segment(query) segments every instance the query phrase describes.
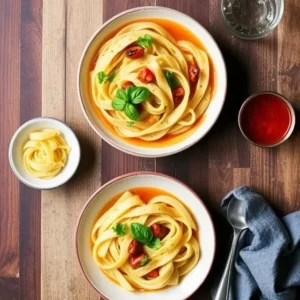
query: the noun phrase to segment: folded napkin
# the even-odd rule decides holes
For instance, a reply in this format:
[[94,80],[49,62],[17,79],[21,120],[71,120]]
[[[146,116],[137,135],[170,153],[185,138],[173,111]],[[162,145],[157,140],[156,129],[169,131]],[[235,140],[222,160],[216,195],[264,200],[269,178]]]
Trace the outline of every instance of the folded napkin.
[[241,237],[238,247],[237,258],[233,269],[231,291],[229,300],[269,299],[267,300],[289,300],[300,299],[300,211],[292,213],[281,219],[279,219],[263,197],[248,187],[242,186],[229,193],[222,201],[222,208],[225,212],[230,200],[234,198],[244,201],[246,209],[245,214],[247,224],[249,228]]

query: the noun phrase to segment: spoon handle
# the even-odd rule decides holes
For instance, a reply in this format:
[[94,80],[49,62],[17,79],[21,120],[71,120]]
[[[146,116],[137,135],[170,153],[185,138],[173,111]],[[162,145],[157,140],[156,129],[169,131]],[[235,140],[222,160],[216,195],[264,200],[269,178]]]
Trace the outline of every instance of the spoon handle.
[[240,231],[234,231],[234,235],[230,252],[222,277],[219,284],[217,292],[215,296],[214,300],[227,300],[229,296],[230,285],[232,269],[232,265],[234,264],[235,260],[235,255],[238,242],[242,230],[238,230]]

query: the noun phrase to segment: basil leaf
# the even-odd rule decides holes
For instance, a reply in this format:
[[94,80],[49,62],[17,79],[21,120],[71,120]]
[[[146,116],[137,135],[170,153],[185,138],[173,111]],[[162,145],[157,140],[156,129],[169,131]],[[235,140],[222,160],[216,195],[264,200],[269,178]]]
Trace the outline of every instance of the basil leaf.
[[101,84],[105,82],[108,76],[105,72],[102,71],[97,74],[97,75],[99,83]]
[[172,89],[175,88],[179,87],[179,83],[175,76],[174,76],[172,72],[168,71],[164,71],[164,74],[167,80],[169,85]]
[[143,87],[137,87],[136,89],[132,91],[131,96],[131,102],[134,104],[138,104],[146,100],[150,96],[150,92],[147,88]]
[[125,92],[127,96],[129,101],[131,101],[131,94],[139,87],[134,86],[130,86],[126,88]]
[[125,107],[126,103],[126,101],[122,99],[116,98],[112,101],[112,108],[117,111],[123,111]]
[[127,127],[132,127],[133,126],[135,122],[133,121],[128,121],[127,123]]
[[108,75],[107,78],[108,81],[111,82],[113,81],[117,74],[117,69],[116,69],[112,71],[111,74]]
[[156,249],[156,250],[160,248],[161,246],[160,239],[158,238],[154,238],[148,243],[147,244],[147,245],[149,248]]
[[118,89],[116,93],[116,98],[121,99],[127,102],[129,99],[129,98],[126,93],[123,89]]
[[149,257],[145,256],[140,262],[140,266],[145,266],[146,265],[151,261]]
[[126,224],[123,224],[117,223],[116,226],[112,227],[112,229],[116,234],[118,236],[122,236],[126,234]]
[[125,108],[125,113],[128,118],[132,120],[138,120],[139,118],[139,113],[134,105],[127,102]]
[[137,44],[144,48],[146,48],[152,45],[153,41],[151,36],[148,34],[147,34],[143,37],[139,37],[137,41]]
[[153,234],[150,228],[144,225],[137,223],[131,223],[131,233],[136,240],[144,244],[148,244],[153,238]]

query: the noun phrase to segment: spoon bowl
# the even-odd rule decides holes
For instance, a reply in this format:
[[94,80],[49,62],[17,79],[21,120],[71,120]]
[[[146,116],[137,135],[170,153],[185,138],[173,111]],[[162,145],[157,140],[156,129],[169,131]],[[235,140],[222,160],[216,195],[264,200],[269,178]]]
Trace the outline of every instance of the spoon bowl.
[[232,265],[234,264],[236,255],[236,251],[240,235],[244,230],[248,228],[246,221],[245,214],[245,206],[244,202],[233,197],[230,201],[227,210],[227,218],[234,230],[234,235],[230,252],[223,274],[214,300],[225,300],[229,299],[230,281],[231,281]]
[[233,198],[230,202],[228,206],[227,214],[227,218],[232,227],[240,230],[246,229],[248,227],[246,223],[245,214],[245,207],[244,202],[235,198]]

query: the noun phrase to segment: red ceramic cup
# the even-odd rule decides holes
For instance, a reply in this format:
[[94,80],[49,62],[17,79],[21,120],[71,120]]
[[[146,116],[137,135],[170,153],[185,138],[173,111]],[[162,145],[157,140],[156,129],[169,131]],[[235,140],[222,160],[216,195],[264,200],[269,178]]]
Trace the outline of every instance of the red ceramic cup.
[[280,94],[273,92],[260,92],[249,97],[242,105],[239,112],[238,119],[239,128],[246,139],[255,145],[262,147],[273,147],[282,143],[288,139],[294,130],[295,124],[295,113],[293,107],[285,97]]

